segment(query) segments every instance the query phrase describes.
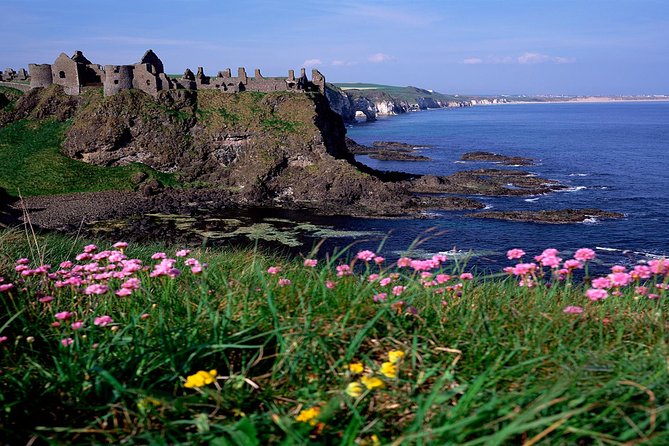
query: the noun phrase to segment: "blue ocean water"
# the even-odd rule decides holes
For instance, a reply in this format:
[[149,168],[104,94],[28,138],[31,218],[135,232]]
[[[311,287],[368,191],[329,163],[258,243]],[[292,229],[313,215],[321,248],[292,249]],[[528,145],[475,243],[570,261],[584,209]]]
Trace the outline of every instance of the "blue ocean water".
[[[431,158],[429,162],[377,161],[361,155],[357,159],[379,170],[392,170],[424,174],[448,175],[456,171],[484,167],[495,167],[527,170],[544,178],[555,179],[571,187],[566,191],[532,197],[471,197],[485,202],[492,210],[581,208],[592,207],[624,213],[625,219],[586,222],[581,224],[555,225],[471,219],[462,212],[439,212],[425,220],[405,219],[397,220],[334,218],[327,221],[336,228],[389,234],[381,250],[390,257],[398,255],[417,239],[427,239],[415,249],[416,255],[447,251],[472,254],[470,261],[482,267],[508,264],[503,254],[510,248],[517,247],[534,254],[548,247],[559,248],[565,257],[579,247],[597,248],[598,255],[606,263],[629,263],[669,254],[669,102],[619,102],[613,103],[570,103],[516,104],[432,110],[384,118],[372,123],[356,124],[349,127],[347,135],[359,143],[369,145],[374,141],[397,141],[433,147],[420,149],[420,153]],[[535,158],[539,165],[519,168],[498,166],[488,163],[458,161],[462,154],[471,151],[488,151],[509,155]],[[378,248],[378,241],[359,242],[356,248]]]

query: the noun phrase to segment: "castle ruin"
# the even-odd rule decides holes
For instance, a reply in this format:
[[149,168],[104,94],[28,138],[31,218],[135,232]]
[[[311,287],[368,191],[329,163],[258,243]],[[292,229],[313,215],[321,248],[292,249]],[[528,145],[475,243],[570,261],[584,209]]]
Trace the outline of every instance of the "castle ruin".
[[199,66],[196,75],[188,68],[180,78],[169,77],[164,72],[163,63],[153,51],[149,49],[138,63],[131,65],[97,65],[88,60],[81,51],[76,51],[72,57],[68,57],[65,53],[61,53],[53,64],[29,64],[29,77],[23,69],[24,79],[29,79],[31,88],[45,87],[54,84],[61,85],[68,95],[79,95],[85,87],[103,87],[104,95],[109,96],[131,88],[141,90],[155,97],[160,91],[184,89],[191,90],[212,89],[232,93],[244,91],[265,92],[279,91],[316,92],[325,93],[325,78],[317,69],[312,70],[312,79],[308,80],[304,67],[297,78],[295,72],[289,69],[288,78],[264,77],[257,68],[253,77],[249,77],[243,67],[239,68],[236,76],[232,76],[230,68],[220,72],[214,77],[205,75],[203,68]]

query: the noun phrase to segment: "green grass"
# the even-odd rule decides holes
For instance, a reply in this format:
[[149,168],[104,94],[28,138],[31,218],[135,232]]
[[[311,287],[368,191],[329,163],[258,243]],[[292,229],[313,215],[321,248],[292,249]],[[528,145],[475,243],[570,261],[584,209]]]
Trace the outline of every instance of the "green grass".
[[[313,269],[294,261],[251,250],[195,251],[190,255],[210,264],[202,275],[192,274],[180,259],[176,265],[184,273],[175,279],[148,277],[149,271],[135,273],[143,284],[131,297],[89,296],[69,287],[57,288],[45,276],[28,277],[20,287],[0,294],[0,336],[8,336],[0,348],[2,379],[0,386],[0,428],[5,442],[22,445],[32,438],[53,444],[207,444],[211,445],[294,444],[372,444],[375,435],[381,444],[416,445],[582,444],[586,445],[665,444],[669,441],[669,401],[666,299],[633,299],[632,290],[600,302],[588,302],[582,285],[522,288],[513,281],[478,277],[457,290],[440,293],[422,286],[416,276],[403,269],[393,284],[407,286],[400,297],[376,304],[371,297],[381,289],[367,278],[372,271],[387,276],[396,271],[357,264],[356,274],[337,279],[335,267],[345,260],[335,252]],[[36,245],[17,232],[0,233],[0,275],[17,284],[13,262],[23,255],[55,265],[81,251],[85,242],[59,236],[39,237]],[[366,391],[356,398],[346,395],[346,385],[359,379],[345,368],[356,361],[384,382],[384,388]],[[218,371],[218,381],[195,390],[183,387],[184,379],[201,369]],[[382,376],[378,370],[391,350],[404,352],[396,380]],[[126,254],[154,264],[148,257],[161,246],[131,246]],[[299,412],[316,406],[321,410],[313,425],[295,420]],[[60,327],[51,327],[56,312],[73,311],[72,319]],[[94,326],[95,316],[110,315],[116,328]],[[568,305],[583,305],[584,313],[572,316],[561,311]],[[74,332],[68,325],[74,320],[83,320],[84,328]],[[46,294],[56,298],[47,305],[37,300]],[[267,274],[271,265],[283,267],[278,275]],[[61,339],[73,338],[73,345],[62,347]],[[279,278],[289,278],[293,283],[280,287]],[[121,282],[114,278],[109,284],[116,290]],[[328,279],[337,285],[328,289]]]
[[40,122],[22,120],[0,128],[0,187],[5,189],[12,195],[16,196],[20,193],[24,196],[117,189],[128,190],[133,189],[132,176],[138,172],[144,172],[166,185],[177,185],[174,175],[161,173],[140,164],[118,167],[101,167],[70,159],[60,153],[60,148],[69,124],[51,120]]

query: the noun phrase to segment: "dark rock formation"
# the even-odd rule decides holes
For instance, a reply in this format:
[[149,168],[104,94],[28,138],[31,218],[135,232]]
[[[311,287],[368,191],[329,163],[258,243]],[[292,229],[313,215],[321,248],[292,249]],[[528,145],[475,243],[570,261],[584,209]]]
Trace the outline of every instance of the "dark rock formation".
[[623,218],[625,215],[615,212],[610,212],[597,209],[589,208],[585,209],[542,210],[536,211],[492,211],[470,214],[467,216],[475,218],[483,218],[504,220],[518,222],[528,222],[556,224],[581,223],[590,219],[610,219]]
[[461,160],[466,161],[471,161],[492,162],[504,165],[531,166],[535,164],[533,159],[529,158],[514,156],[508,156],[489,152],[477,151],[475,152],[469,152],[462,155]]
[[499,196],[522,196],[543,194],[562,189],[567,187],[554,180],[544,179],[523,171],[491,169],[479,169],[457,172],[447,177],[430,175],[422,176],[411,181],[411,191],[425,193],[445,193]]
[[389,142],[375,141],[372,147],[361,145],[349,138],[346,138],[346,142],[349,152],[355,155],[368,155],[372,158],[385,161],[429,161],[431,158],[421,155],[414,154],[416,146],[399,142]]

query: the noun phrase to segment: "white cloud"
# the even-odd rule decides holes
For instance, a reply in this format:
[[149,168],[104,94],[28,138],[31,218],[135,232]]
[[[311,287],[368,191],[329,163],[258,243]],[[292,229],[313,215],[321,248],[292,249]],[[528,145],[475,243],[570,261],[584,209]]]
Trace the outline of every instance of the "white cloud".
[[539,53],[526,52],[521,55],[516,57],[506,56],[489,56],[484,59],[477,57],[471,57],[464,59],[462,63],[467,64],[520,64],[525,65],[549,63],[556,64],[564,64],[575,63],[576,59],[572,57],[551,56]]
[[373,63],[380,63],[395,60],[395,57],[382,53],[376,53],[369,56],[368,60]]
[[315,67],[321,65],[322,65],[322,60],[317,58],[313,58],[315,59],[309,59],[305,60],[302,64],[303,67]]
[[333,66],[348,66],[355,65],[355,62],[344,60],[333,60],[331,64]]

